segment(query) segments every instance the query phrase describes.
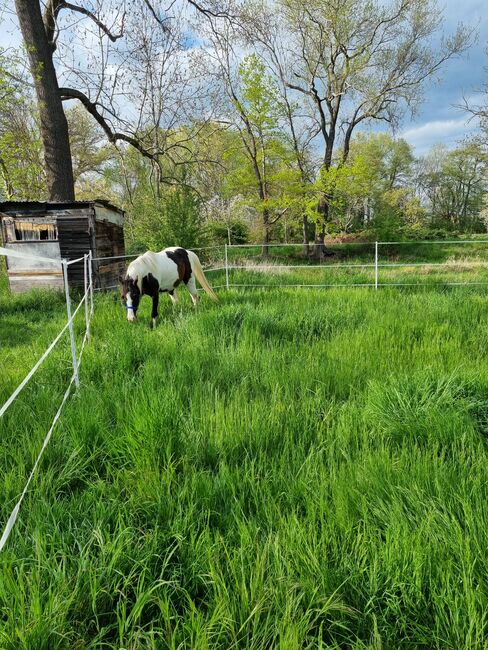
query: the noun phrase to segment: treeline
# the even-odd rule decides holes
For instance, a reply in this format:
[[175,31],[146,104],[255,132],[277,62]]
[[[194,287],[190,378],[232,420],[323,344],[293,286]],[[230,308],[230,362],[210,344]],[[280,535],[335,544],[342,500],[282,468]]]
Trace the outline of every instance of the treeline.
[[[168,13],[160,3],[95,3],[81,12],[63,3],[50,15],[48,2],[43,19],[67,120],[76,198],[107,198],[127,210],[126,236],[131,249],[156,248],[171,244],[195,246],[217,242],[272,241],[315,241],[318,252],[326,234],[384,238],[421,238],[487,231],[486,109],[471,108],[481,119],[480,137],[449,149],[441,144],[417,159],[407,141],[390,136],[389,127],[398,126],[406,111],[420,103],[424,86],[448,59],[468,49],[473,35],[463,27],[434,44],[442,27],[442,18],[426,0],[396,0],[379,4],[368,0],[254,1],[203,4],[179,0]],[[45,162],[46,138],[46,111],[39,111],[39,76],[33,76],[32,47],[29,60],[3,55],[0,60],[0,193],[3,198],[20,200],[52,198],[54,167]],[[18,0],[17,11],[25,26],[27,19]]]

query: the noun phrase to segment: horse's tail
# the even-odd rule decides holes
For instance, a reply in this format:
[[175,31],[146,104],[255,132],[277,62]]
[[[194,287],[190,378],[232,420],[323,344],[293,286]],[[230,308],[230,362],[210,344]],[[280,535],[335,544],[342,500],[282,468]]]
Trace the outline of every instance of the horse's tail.
[[187,251],[190,258],[192,269],[194,271],[196,279],[197,279],[204,290],[209,296],[212,300],[217,301],[218,299],[216,295],[206,279],[199,259],[197,255],[192,251]]

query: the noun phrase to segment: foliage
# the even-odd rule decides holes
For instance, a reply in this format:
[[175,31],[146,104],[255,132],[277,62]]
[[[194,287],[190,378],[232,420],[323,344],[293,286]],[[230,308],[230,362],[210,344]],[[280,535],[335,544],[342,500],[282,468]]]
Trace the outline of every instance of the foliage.
[[478,142],[468,142],[450,151],[446,147],[439,145],[433,148],[424,158],[419,161],[419,184],[428,202],[434,226],[442,226],[468,232],[475,232],[485,229],[480,215],[483,205],[484,196],[488,190],[487,161],[486,153]]
[[249,242],[249,227],[245,222],[235,219],[231,219],[226,223],[218,221],[207,221],[207,227],[209,235],[212,242],[219,243],[243,244]]
[[168,246],[181,246],[185,248],[199,247],[204,245],[207,241],[207,235],[203,226],[204,222],[203,213],[200,200],[190,188],[184,187],[166,188],[157,203],[148,192],[143,193],[140,187],[134,198],[134,203],[128,210],[126,229],[128,250],[141,251],[148,249],[159,250]]
[[73,170],[74,179],[77,186],[102,178],[106,166],[114,159],[115,153],[113,146],[107,143],[105,136],[101,129],[83,107],[76,105],[66,110],[70,137],[70,145],[72,154]]
[[42,146],[37,119],[37,113],[33,106],[30,94],[25,92],[18,63],[14,58],[13,62],[0,53],[0,197],[9,200],[35,200],[45,198],[46,194],[46,181],[42,156]]

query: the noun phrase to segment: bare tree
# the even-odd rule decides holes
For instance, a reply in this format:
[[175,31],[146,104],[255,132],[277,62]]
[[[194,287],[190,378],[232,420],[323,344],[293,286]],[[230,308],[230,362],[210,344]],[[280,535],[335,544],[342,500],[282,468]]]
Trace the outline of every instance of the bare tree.
[[[140,136],[141,125],[136,117],[136,129],[132,123],[134,116],[124,116],[123,101],[131,72],[128,62],[147,45],[143,40],[136,45],[125,42],[118,47],[129,33],[126,25],[130,20],[133,26],[150,15],[158,30],[170,40],[173,20],[177,5],[192,7],[201,15],[215,17],[227,15],[225,5],[220,2],[196,2],[192,0],[170,1],[166,4],[158,1],[144,0],[126,7],[126,1],[85,0],[79,4],[58,0],[48,0],[42,14],[40,0],[15,0],[15,6],[28,56],[31,74],[34,80],[40,113],[41,128],[50,198],[54,200],[72,200],[75,195],[67,124],[62,105],[63,101],[78,100],[97,122],[111,143],[124,142],[134,147],[144,156],[157,163],[164,151],[148,145]],[[73,47],[76,36],[74,22],[86,32],[88,43],[84,53]],[[99,46],[97,62],[89,48],[95,43]],[[87,21],[93,26],[94,32],[79,26]],[[57,82],[59,73],[63,81],[76,81],[78,85]],[[115,65],[112,59],[113,52],[116,60]],[[138,115],[144,115],[144,110],[140,110]]]

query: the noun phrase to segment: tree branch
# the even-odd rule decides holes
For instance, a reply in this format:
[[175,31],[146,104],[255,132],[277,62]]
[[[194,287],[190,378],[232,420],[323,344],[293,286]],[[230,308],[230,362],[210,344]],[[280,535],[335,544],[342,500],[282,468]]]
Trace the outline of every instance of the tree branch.
[[55,48],[55,42],[54,35],[56,28],[56,23],[59,12],[63,9],[67,9],[81,14],[91,19],[104,34],[114,43],[124,35],[124,30],[125,10],[122,16],[122,26],[119,34],[113,34],[109,28],[92,12],[85,8],[71,3],[64,0],[49,0],[45,10],[43,20],[49,43]]
[[142,155],[160,166],[159,157],[159,152],[154,153],[146,149],[137,138],[120,132],[114,131],[104,117],[98,110],[99,104],[91,101],[85,94],[78,90],[64,87],[59,89],[62,101],[66,101],[71,99],[75,99],[81,102],[85,108],[93,117],[103,130],[110,143],[115,144],[119,141],[125,141],[139,151]]

